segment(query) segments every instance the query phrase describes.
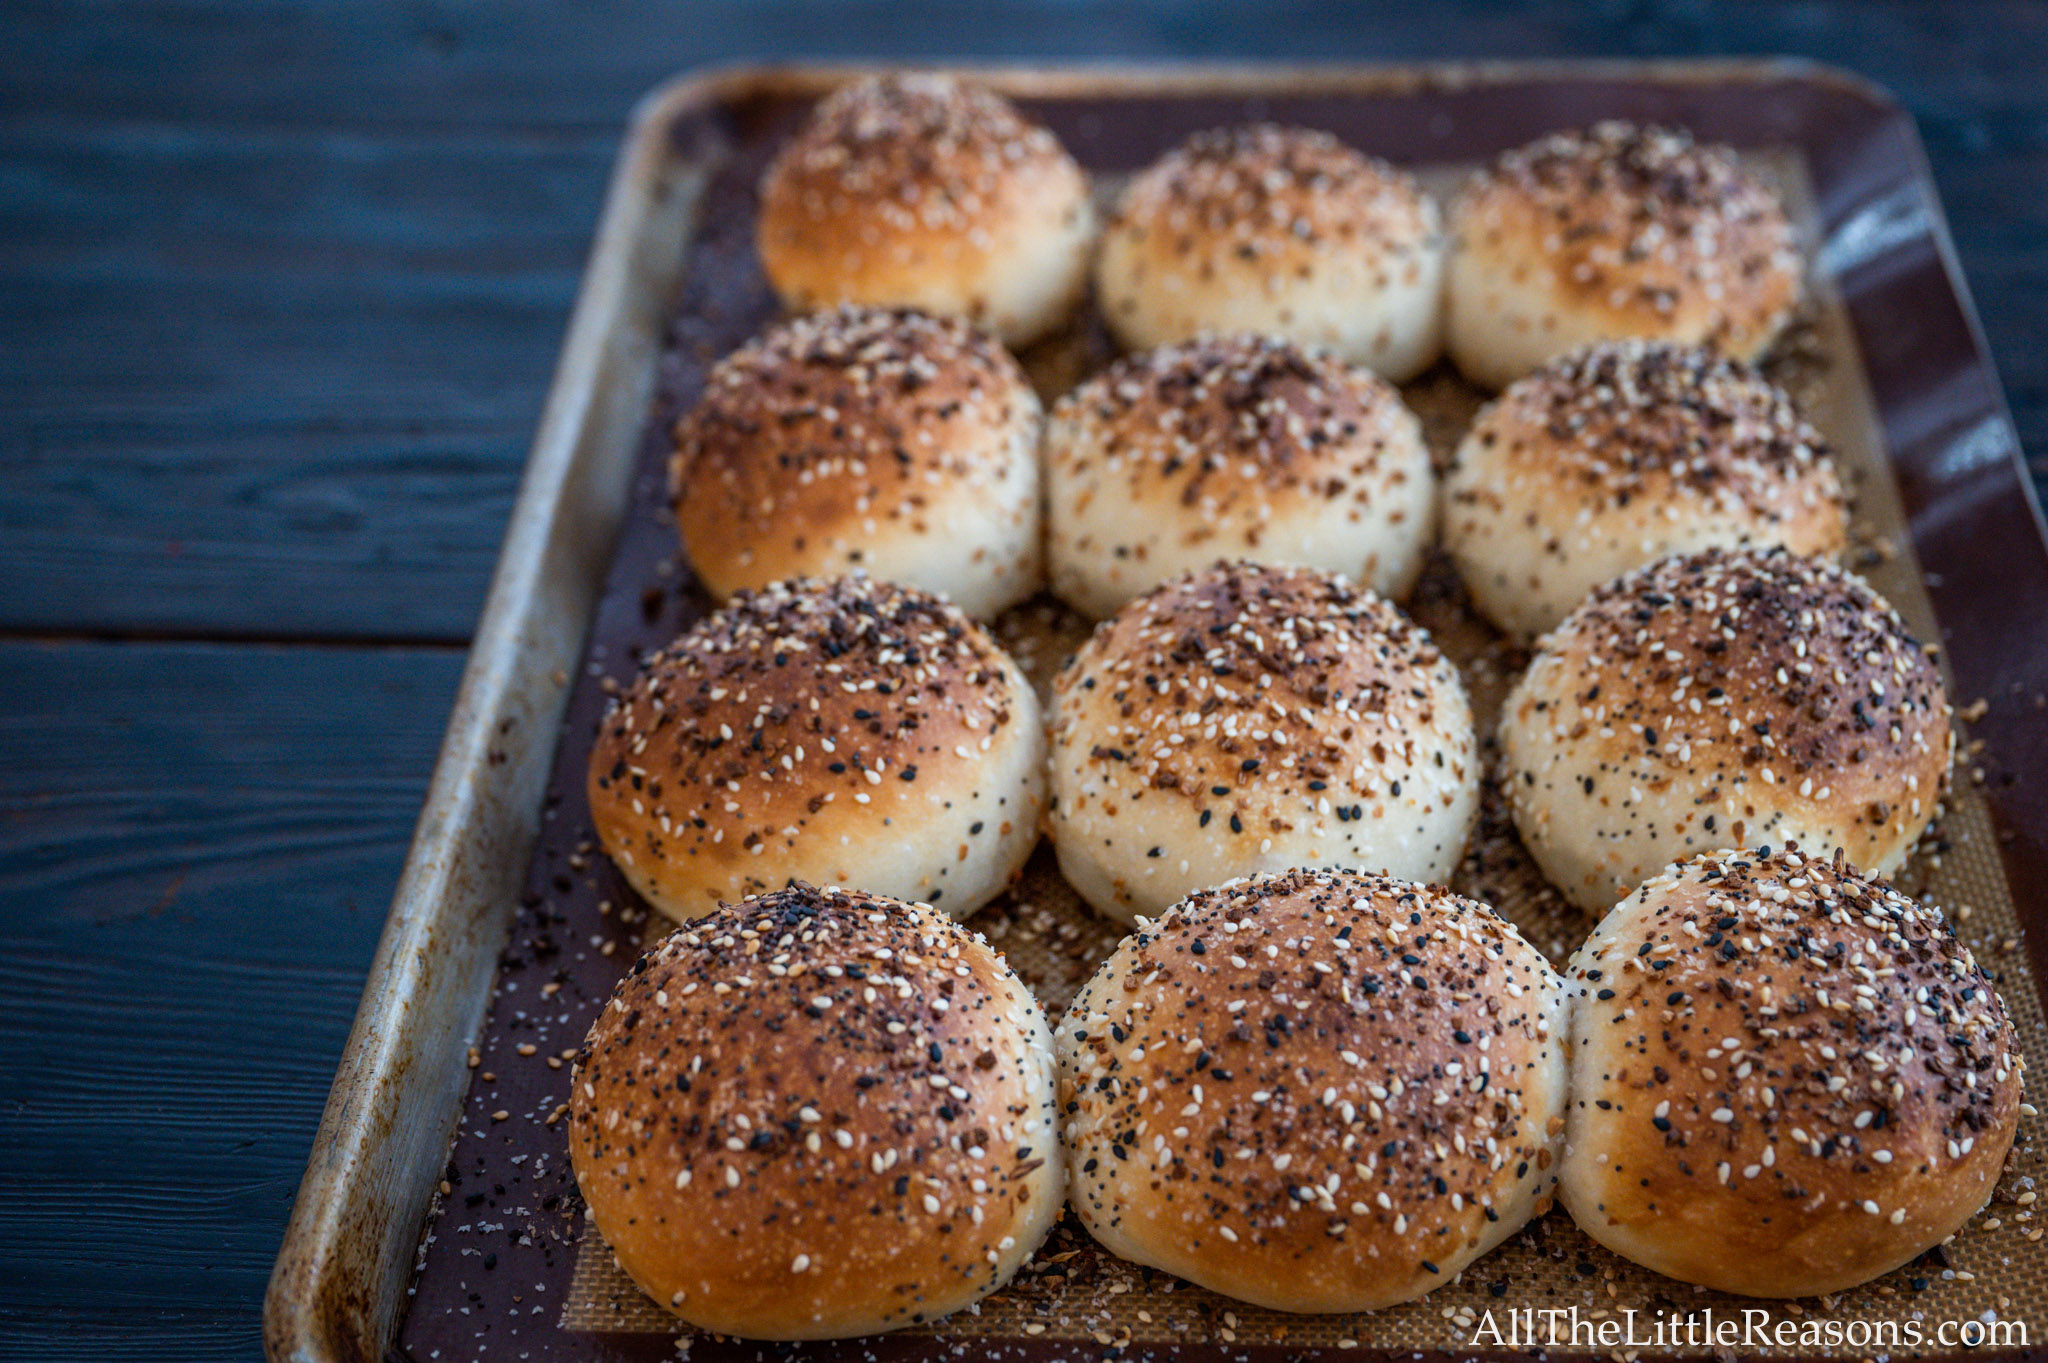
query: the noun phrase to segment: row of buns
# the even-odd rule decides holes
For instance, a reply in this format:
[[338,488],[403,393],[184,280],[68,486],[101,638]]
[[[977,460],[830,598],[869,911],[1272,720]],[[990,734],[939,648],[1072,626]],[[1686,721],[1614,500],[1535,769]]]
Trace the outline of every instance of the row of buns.
[[907,307],[969,319],[1018,346],[1063,326],[1092,284],[1101,314],[1126,347],[1145,350],[1211,332],[1256,332],[1327,349],[1399,383],[1428,367],[1443,347],[1469,379],[1496,388],[1559,354],[1605,336],[1712,344],[1736,358],[1755,358],[1783,327],[1800,292],[1794,235],[1780,200],[1725,147],[1698,145],[1684,132],[1612,123],[1544,138],[1506,154],[1472,178],[1443,213],[1408,174],[1318,131],[1261,124],[1200,132],[1134,176],[1099,233],[1087,175],[1052,133],[991,89],[938,74],[896,74],[856,81],[830,94],[773,161],[762,183],[757,245],[768,278],[792,312],[814,312],[845,302]]
[[1765,1298],[1834,1293],[1902,1265],[1957,1231],[1991,1196],[2020,1119],[2024,1062],[2001,999],[1939,911],[1833,860],[1770,847],[1714,852],[1668,868],[1614,906],[1561,975],[1497,912],[1445,889],[1357,871],[1293,869],[1198,892],[1123,939],[1053,1029],[1030,992],[983,939],[925,905],[800,884],[724,907],[673,934],[635,963],[593,1026],[572,1073],[570,1153],[591,1217],[628,1275],[667,1309],[702,1329],[766,1340],[856,1336],[930,1322],[1001,1288],[1035,1252],[1066,1205],[1107,1250],[1253,1304],[1286,1311],[1349,1312],[1386,1308],[1440,1287],[1560,1199],[1591,1238],[1637,1263],[1689,1283]]
[[676,425],[671,469],[675,512],[692,569],[717,597],[793,577],[858,571],[940,592],[984,620],[1050,586],[1064,601],[1097,620],[1170,578],[1228,557],[1288,562],[1342,574],[1397,600],[1413,586],[1438,532],[1482,612],[1509,634],[1531,639],[1557,624],[1593,587],[1664,553],[1719,544],[1782,544],[1805,556],[1837,552],[1846,543],[1845,491],[1827,444],[1780,389],[1752,369],[1707,349],[1644,341],[1596,341],[1519,380],[1479,413],[1439,481],[1419,422],[1390,383],[1329,353],[1263,334],[1207,335],[1118,359],[1058,400],[1047,415],[1020,366],[994,341],[958,321],[907,311],[847,307],[781,323],[714,366],[701,397]]
[[[1021,668],[980,624],[934,593],[862,576],[791,580],[739,596],[652,657],[607,714],[591,752],[587,792],[595,828],[616,865],[649,903],[680,921],[794,881],[847,885],[931,904],[963,919],[999,894],[1046,829],[1066,880],[1099,912],[1128,924],[1198,890],[1250,874],[1306,866],[1366,866],[1425,883],[1450,879],[1476,815],[1483,771],[1474,719],[1459,673],[1423,628],[1369,589],[1312,569],[1237,560],[1179,576],[1102,622],[1054,678],[1049,716]],[[1940,810],[1956,738],[1940,669],[1887,603],[1842,567],[1771,545],[1670,554],[1599,587],[1540,642],[1500,716],[1500,780],[1521,839],[1568,900],[1597,913],[1667,863],[1720,847],[1791,841],[1881,875],[1900,866]]]

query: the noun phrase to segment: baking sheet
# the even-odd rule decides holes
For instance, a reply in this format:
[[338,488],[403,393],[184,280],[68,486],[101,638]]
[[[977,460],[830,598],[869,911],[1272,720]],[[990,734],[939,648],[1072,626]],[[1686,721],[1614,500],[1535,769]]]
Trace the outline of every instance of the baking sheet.
[[[702,607],[674,564],[673,529],[661,512],[665,429],[715,359],[773,315],[751,255],[751,187],[768,150],[802,115],[802,99],[734,100],[686,130],[697,154],[716,162],[620,543],[582,675],[576,677],[537,854],[476,1061],[476,1078],[427,1242],[402,1345],[412,1358],[745,1356],[788,1352],[688,1338],[622,1279],[580,1216],[556,1114],[568,1084],[564,1059],[652,925],[590,839],[581,798],[583,758],[607,693],[631,675],[637,653],[664,643]],[[1093,170],[1124,170],[1210,122],[1273,115],[1331,128],[1357,145],[1410,162],[1479,156],[1542,129],[1614,114],[1672,119],[1758,147],[1810,226],[1825,273],[1812,316],[1779,369],[1845,453],[1859,492],[1860,567],[1927,638],[1936,620],[1914,559],[1907,502],[1929,482],[1909,468],[1895,486],[1878,427],[1901,455],[1899,404],[1872,393],[1866,371],[1883,386],[1889,352],[1866,364],[1856,342],[1923,327],[1924,315],[1891,316],[1882,334],[1858,322],[1857,272],[1897,263],[1902,249],[1932,239],[1931,198],[1842,201],[1842,147],[1825,139],[1749,136],[1722,123],[1772,112],[1754,84],[1542,77],[1492,84],[1399,82],[1361,94],[1092,95],[1048,100],[1036,106]],[[1098,1354],[1104,1344],[1201,1354],[1315,1345],[1466,1351],[1481,1311],[1571,1303],[1587,1310],[1700,1308],[1711,1297],[1635,1269],[1591,1245],[1557,1212],[1422,1301],[1369,1317],[1289,1318],[1242,1307],[1099,1254],[1069,1221],[1017,1285],[929,1333],[796,1351],[809,1356],[919,1356],[971,1338],[979,1354],[999,1340],[1030,1356]],[[2013,1203],[2045,1172],[2032,1120],[1997,1204],[1938,1261],[1836,1299],[1788,1308],[1850,1317],[2015,1315],[2048,1325],[2048,1263],[2031,1210]],[[1962,931],[2003,987],[2037,1074],[2044,1073],[2042,1020],[1988,802],[1965,765],[1942,835],[1911,875],[1957,913]],[[974,919],[1057,1008],[1115,936],[1074,903],[1042,850],[1019,893]],[[1459,880],[1521,923],[1537,943],[1561,957],[1588,925],[1536,882],[1504,821],[1490,812]],[[1466,615],[1454,579],[1435,570],[1413,606],[1461,663],[1482,713],[1489,712],[1521,660]],[[1005,636],[1042,670],[1058,665],[1077,623],[1042,604],[1005,621]],[[1031,357],[1035,376],[1055,390],[1108,356],[1099,331],[1086,326]],[[1410,388],[1440,449],[1456,438],[1475,398],[1441,372]],[[1958,705],[1973,699],[1965,650],[1958,648]],[[1921,392],[1916,410],[1924,428],[1940,407]],[[1528,122],[1530,109],[1556,109],[1549,123]],[[1725,1312],[1754,1304],[1714,1298]]]

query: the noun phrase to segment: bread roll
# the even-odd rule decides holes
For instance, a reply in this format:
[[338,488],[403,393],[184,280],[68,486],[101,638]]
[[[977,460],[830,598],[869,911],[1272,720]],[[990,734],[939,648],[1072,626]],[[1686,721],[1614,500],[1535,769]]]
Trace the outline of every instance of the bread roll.
[[1132,180],[1106,230],[1096,269],[1098,303],[1115,334],[1130,349],[1152,348],[1208,332],[1258,332],[1321,347],[1399,383],[1428,367],[1439,353],[1441,326],[1442,241],[1437,209],[1407,174],[1347,147],[1326,132],[1260,124],[1218,129],[1196,135]]
[[569,1134],[573,1166],[592,1219],[626,1273],[658,1303],[698,1328],[755,1339],[792,1340],[861,1335],[932,1321],[999,1289],[1039,1245],[1063,1206],[1051,1035],[1037,1002],[986,942],[926,907],[853,892],[796,886],[722,909],[672,935],[635,964],[593,1026],[572,1073]]
[[1057,403],[1047,429],[1048,553],[1055,592],[1098,619],[1169,578],[1226,557],[1295,564],[1347,574],[1387,596],[1405,596],[1420,572],[1434,522],[1434,475],[1419,423],[1389,384],[1366,371],[1277,339],[1241,335],[1184,342],[1120,361]]
[[1830,563],[1796,557],[1779,548],[1751,548],[1669,556],[1598,589],[1548,637],[1507,701],[1500,728],[1508,800],[1521,837],[1554,885],[1583,908],[1601,912],[1668,863],[1721,847],[1793,840],[1823,856],[1840,847],[1857,867],[1883,875],[1901,864],[1939,808],[1952,750],[1950,711],[1939,669],[1889,606],[1858,579]]
[[1566,994],[1546,959],[1488,908],[1447,891],[1357,872],[1293,870],[1196,894],[1124,941],[1079,994],[1059,1027],[1060,1095],[1073,1208],[1110,1251],[1263,1307],[1300,1312],[1352,1312],[1390,1306],[1442,1285],[1549,1205],[1564,1124]]
[[931,73],[869,77],[841,88],[820,103],[807,126],[776,156],[763,181],[756,243],[769,281],[791,311],[809,311],[845,302],[900,306],[967,318],[1017,347],[1061,326],[1085,292],[1088,257],[1096,227],[1086,176],[1049,131],[1022,116],[1007,99],[982,86]]
[[1712,853],[1671,868],[1617,905],[1574,959],[1572,1094],[1561,1194],[1576,1221],[1597,1241],[1635,1262],[1681,1280],[1752,1297],[1796,1297],[1838,1292],[1906,1263],[1959,1229],[1989,1198],[2018,1124],[2023,1061],[1999,995],[1939,912],[1847,867],[1780,849]]
[[1557,356],[1597,340],[1633,337],[1712,345],[1737,359],[1754,360],[1788,321],[1800,291],[1800,262],[1789,221],[1775,193],[1741,166],[1730,148],[1697,144],[1683,131],[1608,122],[1584,131],[1553,134],[1505,155],[1471,181],[1451,205],[1446,347],[1466,378],[1499,388]]
[[1514,384],[1483,412],[1460,445],[1445,481],[1444,540],[1479,609],[1504,630],[1526,640],[1555,626],[1595,586],[1665,554],[1715,545],[1782,544],[1801,555],[1835,554],[1846,542],[1845,498],[1831,452],[1782,391],[1749,368],[1701,348],[1658,342],[1603,342],[1558,360]]
[[958,321],[909,312],[848,307],[787,322],[718,363],[696,407],[676,425],[672,480],[684,549],[699,578],[719,598],[788,577],[860,570],[943,594],[970,614],[987,619],[1035,592],[1041,577],[1039,463],[1041,404],[1019,366],[1000,347]]
[[1098,911],[1126,923],[1158,914],[1185,894],[1243,876],[1298,866],[1344,866],[1382,870],[1407,880],[1443,880],[1455,865],[1476,812],[1478,767],[1471,712],[1458,672],[1423,631],[1381,597],[1308,569],[1234,563],[1183,576],[1138,599],[1101,625],[1055,680],[1050,826],[1065,879]]
[[590,760],[588,794],[595,829],[624,876],[651,904],[680,921],[704,915],[720,904],[799,881],[839,885],[925,902],[963,918],[1002,890],[1035,844],[1044,788],[1044,738],[1035,693],[1015,663],[957,607],[913,588],[856,577],[793,580],[741,595],[653,658],[604,719]]

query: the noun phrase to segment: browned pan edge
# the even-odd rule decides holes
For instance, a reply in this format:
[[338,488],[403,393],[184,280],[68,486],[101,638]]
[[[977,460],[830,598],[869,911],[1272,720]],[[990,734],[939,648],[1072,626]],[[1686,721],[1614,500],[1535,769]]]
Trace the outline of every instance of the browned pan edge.
[[[1989,800],[2036,975],[2048,979],[2048,796],[2020,776],[2048,758],[2048,718],[2034,707],[2048,692],[2048,650],[2034,647],[2035,624],[2048,620],[2048,553],[2009,417],[1954,259],[1913,123],[1882,93],[1854,78],[1795,63],[1701,65],[1496,67],[1393,71],[1043,71],[986,73],[1029,105],[1092,171],[1131,171],[1197,129],[1256,116],[1326,128],[1365,150],[1402,162],[1477,160],[1551,129],[1613,116],[1677,124],[1737,146],[1794,146],[1806,156],[1817,204],[1822,254],[1847,305],[1958,686],[1958,703],[1991,702],[1973,732],[1987,741]],[[736,210],[768,150],[840,71],[767,71],[716,75],[681,101],[669,136],[678,156],[718,159],[662,373],[623,539],[591,637],[595,670],[624,675],[638,651],[664,642],[699,609],[689,591],[642,595],[670,548],[635,520],[661,495],[662,431],[701,383],[704,367],[772,314]],[[569,1333],[553,1326],[574,1261],[557,1236],[541,1235],[523,1247],[507,1236],[491,1272],[430,1246],[402,1338],[405,1358],[656,1359],[675,1356],[658,1335]],[[633,953],[634,933],[598,916],[595,901],[622,893],[607,866],[565,871],[584,827],[581,763],[605,694],[584,674],[572,694],[525,907],[500,980],[556,978],[563,999],[593,1011]],[[540,1222],[573,1202],[565,1158],[543,1180],[509,1161],[538,1143],[491,1124],[481,1109],[545,1110],[560,1073],[508,1066],[485,1105],[473,1094],[451,1168],[450,1218],[496,1216],[514,1203]],[[1114,1356],[1265,1360],[1302,1357],[1314,1351],[1201,1344],[1106,1349],[1091,1343],[890,1337],[796,1347],[697,1341],[692,1359],[894,1360],[937,1356],[1036,1359]],[[515,1042],[528,992],[494,1003],[484,1042]],[[613,935],[618,951],[567,963],[561,937],[592,930]],[[1970,1359],[2048,1357],[2041,1349]],[[1340,1356],[1389,1360],[1369,1347]]]

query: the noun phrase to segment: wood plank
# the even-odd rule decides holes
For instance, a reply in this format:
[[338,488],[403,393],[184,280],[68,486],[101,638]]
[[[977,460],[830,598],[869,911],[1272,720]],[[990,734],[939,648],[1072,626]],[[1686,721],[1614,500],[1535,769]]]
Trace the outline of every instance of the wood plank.
[[0,643],[0,1011],[0,1048],[12,1077],[0,1131],[0,1356],[153,1355],[183,1359],[250,1358],[260,1352],[259,1301],[410,833],[463,660],[455,650],[11,643]]
[[1081,8],[1035,0],[993,0],[967,7],[936,0],[842,8],[805,0],[700,0],[683,12],[662,0],[602,0],[566,7],[540,2],[369,6],[342,0],[221,0],[197,6],[177,0],[16,0],[8,19],[20,49],[44,59],[18,63],[9,80],[26,106],[93,121],[167,118],[300,127],[483,126],[615,128],[636,95],[674,71],[749,57],[796,59],[871,52],[907,59],[986,54],[1027,60],[1066,57],[1433,60],[1561,55],[1684,56],[1737,53],[1796,53],[1847,66],[1909,93],[1927,91],[1951,109],[2039,97],[2032,54],[2048,21],[2029,0],[1979,0],[1953,7],[1906,0],[1793,4],[1739,0],[1704,6],[1684,0],[1593,6],[1562,0],[1484,0],[1375,6],[1368,22],[1354,7],[1322,0],[1225,0],[1196,7],[1160,0]]
[[611,139],[364,138],[118,129],[84,132],[41,125],[0,134],[0,219],[15,220],[0,278],[21,343],[0,350],[0,554],[11,566],[0,627],[34,631],[136,631],[465,639],[487,580],[598,207]]

